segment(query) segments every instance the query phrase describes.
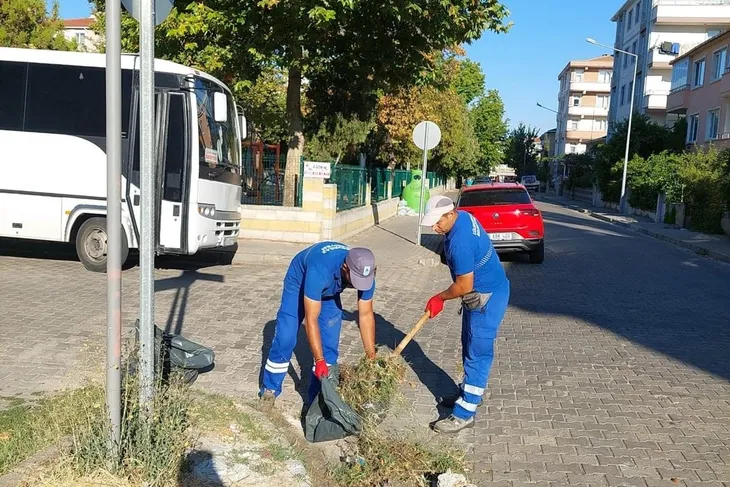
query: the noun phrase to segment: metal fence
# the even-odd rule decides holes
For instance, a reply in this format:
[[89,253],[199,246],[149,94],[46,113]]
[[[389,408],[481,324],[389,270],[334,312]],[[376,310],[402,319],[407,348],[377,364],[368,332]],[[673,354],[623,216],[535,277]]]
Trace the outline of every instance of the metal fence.
[[284,178],[286,163],[286,153],[277,156],[275,152],[267,151],[253,151],[249,148],[244,148],[242,154],[242,192],[241,203],[256,205],[283,205]]
[[371,201],[378,202],[388,199],[388,184],[391,179],[391,172],[389,169],[381,168],[372,168],[370,177],[371,191]]
[[395,170],[393,173],[393,181],[392,198],[401,198],[404,186],[408,184],[411,180],[411,175],[410,171],[404,170]]
[[337,211],[341,211],[364,206],[366,201],[367,185],[367,170],[356,166],[338,165],[333,165],[329,183],[337,184]]

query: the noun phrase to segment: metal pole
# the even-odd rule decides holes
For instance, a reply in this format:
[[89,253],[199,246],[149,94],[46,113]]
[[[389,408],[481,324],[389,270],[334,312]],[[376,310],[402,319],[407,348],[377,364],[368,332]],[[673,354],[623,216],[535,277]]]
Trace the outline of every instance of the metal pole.
[[154,224],[155,194],[155,153],[154,60],[154,0],[140,0],[141,11],[140,18],[140,124],[141,186],[140,265],[140,299],[139,320],[140,352],[140,376],[141,380],[140,401],[146,408],[147,413],[151,415],[151,402],[154,392],[154,264],[155,242]]
[[106,30],[106,141],[107,167],[107,334],[106,377],[106,401],[110,424],[109,450],[114,461],[118,458],[118,447],[120,439],[121,413],[121,231],[121,118],[122,101],[121,86],[121,3],[117,1],[107,1],[105,6]]
[[418,229],[417,238],[417,245],[421,246],[421,233],[422,235],[421,222],[425,203],[423,200],[425,191],[425,187],[427,171],[427,156],[428,150],[426,149],[427,145],[429,129],[429,125],[427,124],[424,131],[423,154],[421,184],[419,203]]
[[625,154],[620,201],[620,210],[621,214],[626,214],[627,208],[626,194],[627,178],[627,170],[630,146],[630,141],[632,122],[632,118],[634,107],[634,96],[636,89],[636,82],[638,62],[638,56],[634,56],[634,70],[630,106],[630,110],[628,122],[627,135]]

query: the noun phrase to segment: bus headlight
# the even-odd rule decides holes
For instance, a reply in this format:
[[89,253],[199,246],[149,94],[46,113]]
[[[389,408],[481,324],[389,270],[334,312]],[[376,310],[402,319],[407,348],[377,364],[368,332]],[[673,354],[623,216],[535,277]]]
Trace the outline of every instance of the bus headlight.
[[199,214],[200,214],[207,217],[211,217],[211,218],[215,216],[215,208],[213,205],[199,204],[198,207]]

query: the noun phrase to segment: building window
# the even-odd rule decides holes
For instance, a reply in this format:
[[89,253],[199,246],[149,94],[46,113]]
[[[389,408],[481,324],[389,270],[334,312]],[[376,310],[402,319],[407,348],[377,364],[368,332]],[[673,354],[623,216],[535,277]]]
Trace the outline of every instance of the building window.
[[716,29],[712,29],[707,31],[707,38],[709,39],[714,37],[720,34],[721,31]]
[[621,87],[620,98],[620,104],[622,107],[625,103],[625,95],[626,85],[624,85]]
[[576,152],[576,148],[575,145],[571,144],[567,144],[566,147],[567,153],[568,153],[572,154]]
[[582,106],[581,105],[581,98],[583,98],[579,95],[574,95],[572,96],[571,97],[571,106],[576,107]]
[[576,120],[569,120],[569,123],[568,130],[574,131],[578,130],[578,128],[579,122]]
[[708,111],[707,125],[706,134],[706,140],[713,140],[717,139],[718,135],[719,126],[720,108]]
[[82,33],[77,33],[75,34],[75,38],[76,42],[79,47],[83,47],[85,44],[85,33],[81,32]]
[[727,47],[713,53],[713,81],[720,79],[723,75],[726,68]]
[[704,58],[694,63],[694,79],[693,86],[698,87],[703,86],[704,82],[705,70],[705,65],[706,63]]
[[630,30],[632,24],[632,20],[633,10],[630,10],[628,14],[627,29],[626,29],[627,31]]
[[594,126],[597,131],[603,132],[607,130],[607,120],[603,119],[598,119],[600,120],[596,120]]
[[629,83],[627,93],[627,102],[630,103],[630,99],[633,92],[634,86],[634,85],[633,81]]
[[596,101],[596,106],[600,108],[608,108],[609,106],[609,96],[607,95],[598,95]]
[[599,73],[599,77],[598,79],[600,83],[610,83],[611,81],[611,71],[609,70],[600,70]]
[[671,91],[679,91],[687,87],[688,85],[689,58],[686,58],[678,62],[673,65],[672,74]]
[[699,114],[695,114],[688,117],[688,124],[687,143],[692,143],[696,142],[697,138],[699,122]]
[[583,69],[573,70],[573,75],[572,80],[576,82],[582,82],[584,78],[584,71]]
[[[631,52],[635,54],[637,53],[637,45],[638,41],[634,41],[632,45],[632,49]],[[637,58],[632,56],[632,62],[636,64]]]

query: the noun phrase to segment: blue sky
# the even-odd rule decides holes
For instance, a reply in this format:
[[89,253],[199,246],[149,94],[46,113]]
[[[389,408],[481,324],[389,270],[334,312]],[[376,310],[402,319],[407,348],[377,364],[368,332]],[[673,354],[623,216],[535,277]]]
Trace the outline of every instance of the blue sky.
[[[595,57],[605,53],[604,49],[584,42],[586,37],[592,37],[605,44],[613,44],[616,25],[609,20],[625,0],[502,0],[509,9],[514,26],[509,33],[500,35],[487,33],[467,48],[468,56],[479,63],[486,75],[486,88],[499,90],[505,104],[506,113],[512,127],[521,122],[540,128],[541,132],[555,127],[555,114],[536,106],[537,101],[553,109],[557,108],[558,75],[569,60]],[[60,0],[61,14],[64,18],[85,17],[91,12],[87,0]]]

